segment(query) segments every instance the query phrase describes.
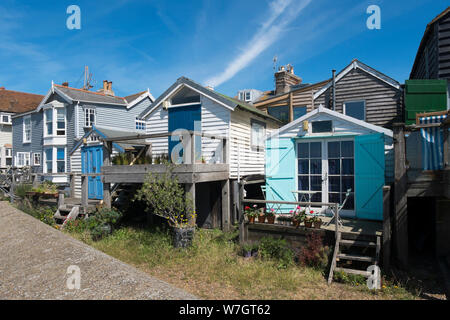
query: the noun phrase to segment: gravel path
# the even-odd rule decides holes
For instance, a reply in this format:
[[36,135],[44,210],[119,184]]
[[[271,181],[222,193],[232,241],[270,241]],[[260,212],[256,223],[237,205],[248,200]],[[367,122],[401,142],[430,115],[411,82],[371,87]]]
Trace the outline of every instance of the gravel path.
[[[152,277],[65,234],[16,209],[6,202],[0,202],[0,299],[171,299],[197,299],[196,297],[167,283]],[[68,266],[78,266],[80,271],[80,289],[71,289],[67,288],[67,282],[74,277],[73,271],[68,273]]]

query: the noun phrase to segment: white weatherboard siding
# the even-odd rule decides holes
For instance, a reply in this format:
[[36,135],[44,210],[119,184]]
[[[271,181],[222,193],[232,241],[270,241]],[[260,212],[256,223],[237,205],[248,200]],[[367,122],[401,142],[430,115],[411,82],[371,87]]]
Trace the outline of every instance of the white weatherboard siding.
[[[335,136],[344,135],[365,135],[377,132],[348,121],[343,120],[328,114],[319,113],[307,119],[310,127],[312,121],[319,121],[332,120],[334,134]],[[392,183],[394,179],[394,158],[393,139],[385,134],[385,172],[386,184]],[[305,135],[301,123],[278,135],[281,138],[292,138]],[[328,135],[325,133],[310,134],[310,133],[306,135],[311,138],[315,135],[322,137]]]
[[[229,125],[230,121],[230,111],[222,106],[203,96],[201,96],[201,108],[202,126],[201,131],[205,133],[221,136],[228,136]],[[213,162],[213,155],[221,162],[222,149],[221,140],[202,137],[202,155],[207,163]]]
[[[71,172],[74,173],[81,173],[82,169],[81,160],[81,148],[78,148],[72,155],[70,158],[71,166]],[[81,177],[79,176],[75,176],[75,183],[74,194],[75,198],[81,198],[82,189],[81,184]]]
[[265,119],[249,112],[237,109],[231,113],[230,137],[229,142],[230,147],[229,152],[230,156],[229,160],[230,166],[230,178],[235,180],[238,176],[238,172],[241,177],[244,176],[258,174],[265,174],[265,152],[264,148],[258,149],[251,147],[251,120],[254,119],[266,123],[266,134],[270,134],[276,127],[276,125],[270,121],[265,121]]
[[[168,111],[163,109],[162,105],[161,105],[147,117],[146,122],[146,134],[159,134],[168,132]],[[162,138],[157,138],[147,139],[147,142],[151,143],[152,152],[153,156],[160,155],[168,153],[168,140],[167,136]]]
[[12,144],[12,126],[10,125],[0,125],[0,146],[4,146],[6,144]]

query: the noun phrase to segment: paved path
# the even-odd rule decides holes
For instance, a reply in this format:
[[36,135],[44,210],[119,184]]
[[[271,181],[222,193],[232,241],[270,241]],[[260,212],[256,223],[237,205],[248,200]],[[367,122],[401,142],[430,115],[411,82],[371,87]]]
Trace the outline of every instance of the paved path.
[[[10,206],[7,202],[0,202],[0,299],[197,299],[193,295],[150,276],[75,239]],[[79,267],[81,272],[81,282],[80,289],[68,289],[66,283],[69,276],[66,269],[73,264]]]

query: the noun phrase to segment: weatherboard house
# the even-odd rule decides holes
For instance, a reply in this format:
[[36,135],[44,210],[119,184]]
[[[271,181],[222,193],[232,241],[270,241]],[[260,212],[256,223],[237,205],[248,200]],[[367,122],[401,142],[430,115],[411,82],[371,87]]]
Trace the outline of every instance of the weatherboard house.
[[[75,148],[95,126],[106,128],[114,128],[119,131],[132,133],[138,131],[145,132],[145,122],[139,119],[139,114],[144,110],[155,100],[148,90],[125,97],[115,96],[112,87],[112,82],[104,81],[103,88],[95,92],[69,87],[67,83],[62,85],[52,84],[50,90],[35,109],[12,117],[13,137],[13,150],[14,166],[19,167],[30,166],[33,173],[43,174],[44,179],[63,185],[69,183],[69,173],[83,171],[88,173],[89,167],[96,172],[101,169],[96,162],[100,163],[103,156],[102,149],[90,144],[95,134],[79,148]],[[81,177],[74,177],[75,188],[80,194],[81,186]],[[93,198],[101,199],[102,194],[99,190]],[[81,164],[84,158],[86,163]]]
[[[266,141],[266,198],[270,201],[299,201],[304,194],[304,203],[310,199],[314,202],[342,204],[349,190],[349,196],[340,214],[342,217],[383,221],[383,187],[393,181],[393,134],[391,130],[377,126],[319,105],[319,107],[272,133]],[[294,208],[284,203],[280,211],[287,213]],[[319,211],[329,209],[318,207]]]

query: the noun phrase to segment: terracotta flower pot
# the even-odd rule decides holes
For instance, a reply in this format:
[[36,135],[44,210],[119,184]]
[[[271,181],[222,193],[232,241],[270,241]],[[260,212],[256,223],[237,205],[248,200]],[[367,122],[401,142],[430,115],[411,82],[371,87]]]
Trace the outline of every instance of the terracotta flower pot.
[[263,215],[259,215],[258,218],[258,222],[261,223],[265,223],[265,221],[266,217]]
[[248,219],[249,223],[254,223],[255,219],[255,217],[253,216],[249,216]]
[[312,228],[313,223],[310,221],[305,221],[304,224],[305,222],[305,227],[308,228]]
[[298,228],[300,225],[300,221],[296,220],[292,220],[293,224],[295,227],[296,228]]
[[274,224],[275,220],[275,216],[267,216],[267,220],[269,224]]
[[319,229],[320,229],[322,222],[323,221],[315,221],[313,224],[314,228]]

